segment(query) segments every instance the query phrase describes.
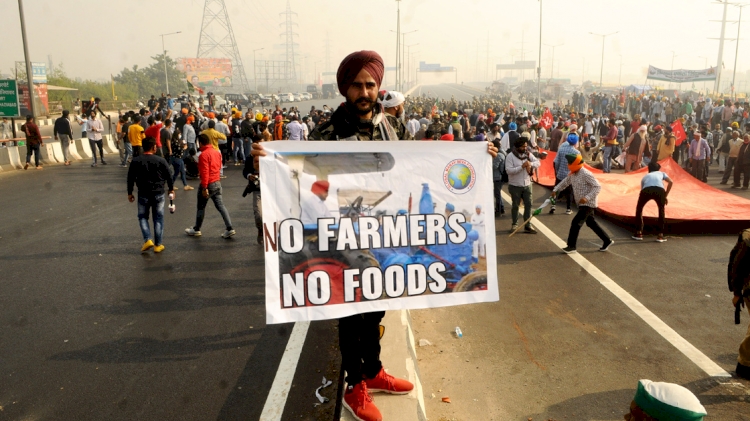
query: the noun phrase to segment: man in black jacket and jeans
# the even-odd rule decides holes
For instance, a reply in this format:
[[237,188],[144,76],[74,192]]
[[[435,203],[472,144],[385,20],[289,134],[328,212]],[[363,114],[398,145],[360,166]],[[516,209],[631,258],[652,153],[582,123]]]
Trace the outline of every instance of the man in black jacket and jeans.
[[69,111],[64,109],[60,118],[56,119],[54,126],[54,139],[60,141],[64,160],[64,165],[70,165],[70,160],[68,159],[69,151],[69,144],[73,141],[72,128],[69,118]]
[[[147,137],[142,141],[143,153],[133,159],[129,168],[127,179],[128,199],[131,203],[135,201],[133,194],[134,185],[138,186],[138,218],[144,241],[141,252],[145,254],[151,247],[156,254],[162,252],[165,248],[162,243],[165,200],[164,184],[167,183],[170,197],[174,197],[173,182],[169,171],[169,167],[165,159],[155,155],[156,149],[156,140],[152,137]],[[154,223],[154,239],[152,242],[148,220],[149,212],[153,215]]]

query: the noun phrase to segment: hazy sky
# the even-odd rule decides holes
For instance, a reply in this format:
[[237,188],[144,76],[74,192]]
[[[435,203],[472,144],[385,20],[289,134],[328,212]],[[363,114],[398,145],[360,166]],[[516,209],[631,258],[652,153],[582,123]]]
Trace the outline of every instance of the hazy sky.
[[[704,68],[707,56],[709,65],[716,65],[719,41],[707,39],[719,36],[720,23],[709,21],[721,19],[722,7],[707,0],[635,0],[624,2],[593,0],[544,0],[544,44],[565,44],[555,49],[555,76],[568,77],[579,84],[585,68],[586,79],[599,80],[602,39],[588,34],[620,32],[606,39],[604,83],[618,83],[622,55],[622,83],[643,83],[648,64],[669,69],[675,51],[674,68]],[[46,61],[49,54],[55,64],[63,62],[69,75],[103,80],[127,66],[150,64],[150,56],[161,53],[161,33],[183,32],[166,38],[166,47],[171,57],[194,57],[197,51],[204,0],[134,0],[128,1],[24,0],[30,54],[33,61]],[[420,44],[411,48],[415,60],[459,67],[459,81],[472,81],[487,74],[487,38],[491,66],[521,58],[522,46],[527,60],[537,60],[539,37],[539,0],[402,0],[401,5],[402,31],[419,30],[406,36],[407,44]],[[388,67],[395,65],[395,48],[396,0],[290,0],[296,14],[298,40],[307,79],[311,79],[315,62],[320,70],[324,66],[326,33],[330,36],[332,72],[346,53],[362,49],[374,49],[382,54]],[[282,16],[287,1],[225,0],[248,77],[252,79],[252,49],[265,48],[257,53],[257,59],[280,59]],[[0,0],[2,39],[0,73],[9,73],[14,61],[23,59],[17,0]],[[725,43],[725,77],[730,79],[735,55],[734,41]],[[741,48],[738,75],[750,68],[750,40],[745,40],[744,57]],[[542,46],[542,76],[549,77],[551,48]],[[737,25],[731,22],[727,27],[727,37],[736,38]],[[738,8],[729,6],[728,20],[737,20]]]

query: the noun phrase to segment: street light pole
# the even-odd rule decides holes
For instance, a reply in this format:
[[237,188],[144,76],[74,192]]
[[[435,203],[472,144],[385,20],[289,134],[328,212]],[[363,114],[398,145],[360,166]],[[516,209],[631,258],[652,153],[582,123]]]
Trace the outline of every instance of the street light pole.
[[20,22],[21,24],[21,29],[24,52],[26,68],[29,93],[29,110],[32,116],[36,117],[35,110],[34,96],[33,79],[32,67],[28,50],[27,38],[26,34],[24,13],[23,12],[23,4],[22,0],[18,0]]
[[564,45],[564,43],[559,44],[554,45],[546,44],[544,45],[548,46],[552,48],[552,62],[551,66],[550,79],[553,79],[554,77],[553,69],[554,67],[554,63],[555,49],[556,47]]
[[618,31],[608,34],[599,34],[591,32],[589,33],[596,36],[601,36],[602,38],[602,56],[601,60],[600,77],[600,89],[602,89],[603,85],[603,68],[605,45],[605,40],[607,36],[615,35],[616,34],[620,32]]
[[181,32],[182,31],[177,31],[179,32],[175,32],[166,34],[161,34],[163,51],[164,57],[163,55],[164,63],[165,78],[166,88],[167,94],[169,94],[168,71],[167,73],[167,59],[165,45],[164,41],[164,37],[169,35],[180,34]]
[[537,74],[537,101],[541,107],[541,92],[540,88],[541,80],[541,58],[542,50],[541,52],[542,46],[542,14],[543,0],[539,0],[540,6],[539,13],[540,27],[539,44]]
[[413,30],[405,33],[401,33],[401,39],[402,45],[400,49],[401,57],[401,61],[400,59],[401,67],[399,67],[401,87],[397,91],[402,92],[404,88],[404,72],[405,68],[404,64],[405,52],[404,52],[406,44],[405,35],[419,31],[417,30]]
[[256,52],[264,49],[265,48],[261,48],[253,50],[253,63],[255,91],[256,95],[258,93],[257,84],[257,74],[255,66],[256,64],[255,58],[255,54]]
[[[674,70],[674,60],[676,56],[675,51],[672,51],[673,55],[672,57],[671,70],[670,70],[672,73],[672,78],[674,78],[673,72]],[[670,89],[671,87],[671,82],[670,80],[669,87]]]
[[[707,62],[708,64],[708,57],[702,56],[698,56],[698,58],[704,58],[705,62],[704,67],[704,69],[707,69],[708,67]],[[707,94],[707,85],[705,80],[704,83],[704,91],[706,91],[705,94]]]
[[407,89],[410,81],[410,68],[411,62],[410,55],[411,57],[410,47],[419,45],[419,43],[415,43],[417,44],[413,44],[406,46],[407,51],[406,60],[407,65],[406,66],[406,79]]
[[400,80],[399,78],[401,66],[400,59],[401,56],[400,51],[401,42],[400,37],[401,33],[400,28],[400,0],[396,0],[397,4],[397,28],[396,32],[397,36],[396,61],[396,72],[395,89],[399,91],[399,86]]
[[740,30],[741,24],[742,10],[747,4],[741,5],[736,5],[739,9],[738,29],[738,33],[736,43],[736,49],[734,65],[732,83],[733,97],[736,101],[736,94],[737,90],[735,86],[735,81],[737,65],[740,37]]

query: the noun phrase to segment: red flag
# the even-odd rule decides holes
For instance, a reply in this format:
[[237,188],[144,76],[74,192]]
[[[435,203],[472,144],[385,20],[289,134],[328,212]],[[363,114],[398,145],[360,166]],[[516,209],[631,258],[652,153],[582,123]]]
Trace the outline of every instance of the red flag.
[[687,137],[683,127],[680,121],[679,120],[675,120],[671,125],[674,134],[676,139],[675,146],[679,146],[686,138]]
[[553,116],[549,108],[546,108],[544,113],[540,121],[540,123],[547,131],[551,128],[553,120]]

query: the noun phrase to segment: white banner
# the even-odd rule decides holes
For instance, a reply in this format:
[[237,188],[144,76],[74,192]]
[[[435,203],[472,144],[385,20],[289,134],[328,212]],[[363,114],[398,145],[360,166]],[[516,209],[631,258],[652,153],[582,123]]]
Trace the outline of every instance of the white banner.
[[263,143],[269,155],[261,159],[260,171],[265,249],[267,324],[338,318],[365,312],[413,308],[430,308],[499,300],[494,223],[491,157],[484,142],[276,142]]
[[660,69],[653,66],[649,66],[647,79],[659,80],[679,83],[699,81],[711,81],[716,79],[717,75],[716,68],[711,67],[711,68],[699,70],[684,70],[686,69],[668,70]]

